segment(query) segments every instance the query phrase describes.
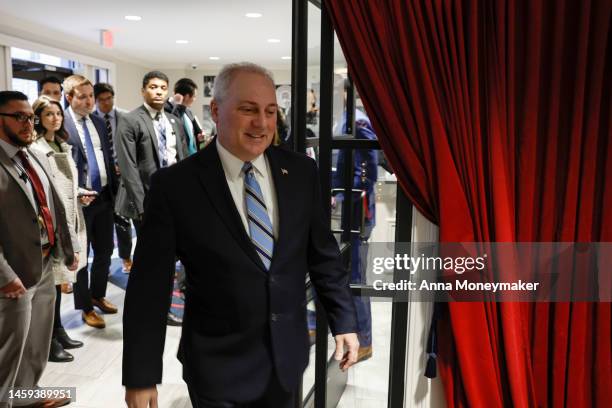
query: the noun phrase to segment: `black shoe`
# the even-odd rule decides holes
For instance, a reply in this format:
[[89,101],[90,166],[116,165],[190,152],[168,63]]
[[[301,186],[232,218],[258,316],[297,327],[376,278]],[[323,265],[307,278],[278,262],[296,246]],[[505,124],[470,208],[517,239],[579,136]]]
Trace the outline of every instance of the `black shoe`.
[[167,325],[172,326],[181,326],[182,324],[182,318],[179,317],[169,312],[167,316]]
[[83,346],[83,342],[76,340],[70,338],[66,332],[64,328],[58,328],[53,330],[53,338],[57,339],[60,342],[64,349],[70,349],[79,348]]
[[53,362],[70,362],[74,360],[74,356],[69,353],[65,351],[61,343],[57,339],[53,338],[51,344],[49,356],[48,361]]

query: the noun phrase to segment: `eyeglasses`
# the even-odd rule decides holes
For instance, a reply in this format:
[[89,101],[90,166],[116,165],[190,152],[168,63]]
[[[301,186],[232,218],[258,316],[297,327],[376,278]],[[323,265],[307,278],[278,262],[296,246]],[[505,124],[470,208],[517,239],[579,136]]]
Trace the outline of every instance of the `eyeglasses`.
[[36,116],[32,114],[30,115],[22,113],[0,113],[0,116],[12,117],[21,123],[30,122],[34,122]]

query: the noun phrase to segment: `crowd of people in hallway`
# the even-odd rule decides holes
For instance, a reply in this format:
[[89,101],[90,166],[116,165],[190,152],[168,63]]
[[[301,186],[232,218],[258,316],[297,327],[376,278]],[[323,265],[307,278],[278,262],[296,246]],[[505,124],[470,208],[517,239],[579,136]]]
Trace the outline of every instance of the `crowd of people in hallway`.
[[[75,307],[86,325],[102,330],[106,325],[104,314],[116,314],[120,309],[107,298],[111,258],[116,245],[124,274],[132,272],[132,228],[139,238],[145,227],[146,212],[154,175],[198,153],[210,141],[191,109],[199,91],[196,82],[186,77],[175,82],[173,95],[169,96],[169,78],[161,71],[150,71],[142,79],[142,105],[129,112],[115,106],[115,90],[109,83],[95,83],[80,74],[71,75],[62,80],[49,76],[40,82],[40,97],[31,106],[26,95],[16,91],[0,91],[0,250],[0,397],[15,387],[36,388],[48,361],[65,363],[75,360],[69,350],[84,346],[83,342],[70,336],[63,326],[60,310],[63,296],[72,293]],[[348,296],[348,286],[318,280],[319,293],[329,307],[351,314],[356,305],[358,322],[344,315],[343,326],[332,327],[352,353],[341,358],[346,368],[357,361],[356,340],[342,338],[345,333],[352,334],[359,323],[360,360],[372,356],[370,305],[357,298],[354,303],[333,306],[324,289],[330,289],[338,297],[335,302]],[[363,283],[364,245],[374,224],[374,201],[373,186],[376,180],[376,158],[369,151],[358,152],[355,161],[355,187],[367,189],[367,201],[361,211],[366,211],[367,235],[355,237],[352,282]],[[225,137],[226,142],[217,142],[216,149],[227,174],[244,142]],[[246,179],[249,172],[269,172],[273,164],[256,161],[267,146],[261,145],[255,155],[243,153],[242,162],[252,162],[251,170],[239,166],[236,171]],[[264,119],[275,127],[271,132],[275,144],[279,144],[289,131],[278,109]],[[269,93],[270,78],[265,70],[245,65],[236,77],[251,75],[256,84]],[[238,111],[245,115],[260,107],[247,99],[248,104],[217,113],[217,120],[227,127]],[[70,403],[68,398],[41,401],[0,401],[0,406],[60,406]],[[275,241],[270,248],[252,238],[265,269],[269,270],[272,250],[289,251]],[[183,261],[173,273],[173,287],[178,287],[182,297],[190,290]],[[257,226],[266,236],[279,237],[277,212],[267,222],[256,221]],[[317,237],[329,247],[324,248],[314,243],[315,251],[328,251],[320,257],[333,257],[333,245],[327,241],[327,233],[323,228]],[[375,138],[368,120],[359,117],[357,134],[364,138]],[[182,317],[166,309],[165,325],[183,325]],[[263,185],[263,195],[276,197],[280,188],[277,181]],[[140,375],[128,370],[126,386],[138,386]],[[285,379],[273,377],[264,387],[280,388]],[[243,198],[237,199],[232,189],[233,175],[227,181],[238,209]],[[229,96],[220,92],[215,94],[215,102],[221,105]],[[134,332],[127,332],[132,337],[130,353],[137,354],[132,348],[139,337]],[[226,92],[231,88],[233,77],[229,74],[228,84],[220,84]],[[333,179],[338,188],[343,177],[339,172]],[[256,194],[252,199],[255,206],[265,201]],[[192,400],[199,398],[197,390],[190,389]],[[296,258],[302,258],[302,249],[294,248]],[[260,89],[253,91],[253,100],[261,97]],[[231,263],[222,257],[216,267]],[[243,221],[250,217],[247,201]],[[176,252],[173,259],[189,256]],[[335,261],[329,267],[339,274]],[[247,233],[253,228],[248,221],[245,226]],[[259,187],[249,187],[245,181],[245,191]],[[215,246],[207,242],[202,247]]]

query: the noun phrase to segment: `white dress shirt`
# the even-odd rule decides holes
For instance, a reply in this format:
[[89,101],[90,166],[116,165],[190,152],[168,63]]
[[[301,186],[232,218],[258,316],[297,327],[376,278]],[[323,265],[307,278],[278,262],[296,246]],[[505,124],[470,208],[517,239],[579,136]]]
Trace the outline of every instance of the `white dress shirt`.
[[[17,157],[17,154],[20,150],[24,152],[35,171],[41,181],[46,197],[48,206],[51,213],[54,230],[56,230],[57,226],[54,204],[54,200],[49,180],[44,170],[35,158],[29,153],[27,149],[18,147],[8,143],[1,139],[0,140],[0,146],[11,159],[16,170],[20,177],[20,182],[25,189],[36,213],[39,213],[38,208],[36,194],[19,157]],[[43,238],[43,244],[48,243],[48,239],[46,236],[46,230],[42,230]]]
[[169,166],[177,162],[177,155],[176,136],[173,128],[170,122],[163,109],[163,107],[161,111],[157,111],[152,108],[148,104],[144,103],[144,105],[150,115],[153,121],[153,125],[157,137],[158,145],[161,143],[160,139],[160,135],[157,127],[155,119],[158,113],[161,113],[160,119],[163,123],[165,128],[166,143],[167,161],[168,166]]
[[[244,174],[242,170],[244,162],[232,154],[220,144],[219,140],[217,137],[216,145],[229,189],[246,231],[249,236],[249,231],[246,205],[244,197]],[[252,161],[255,177],[260,186],[270,221],[271,221],[273,229],[274,237],[278,239],[278,228],[279,224],[278,220],[277,201],[276,193],[274,184],[271,178],[272,172],[268,161],[264,153]]]
[[[90,134],[98,167],[100,172],[101,186],[104,187],[108,184],[107,170],[105,166],[104,156],[99,135],[95,126],[88,115],[86,118],[86,125]],[[83,116],[74,112],[70,107],[66,110],[71,114],[78,132],[81,143],[87,156],[87,150],[84,132],[82,122]],[[90,177],[88,172],[87,177],[86,185],[88,189],[92,189]]]

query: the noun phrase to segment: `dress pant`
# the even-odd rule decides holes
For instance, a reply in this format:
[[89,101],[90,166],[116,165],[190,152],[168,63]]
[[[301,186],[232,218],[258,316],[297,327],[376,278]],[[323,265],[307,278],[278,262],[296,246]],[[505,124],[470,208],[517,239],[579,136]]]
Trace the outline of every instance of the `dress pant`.
[[132,238],[131,223],[129,219],[125,218],[115,215],[114,218],[115,230],[117,238],[117,244],[119,257],[122,259],[131,259],[132,247]]
[[263,395],[253,401],[247,402],[219,401],[208,399],[203,395],[199,394],[197,390],[188,383],[188,389],[193,408],[295,408],[295,392],[287,392],[280,384],[277,375],[273,373],[267,388]]
[[[52,262],[48,257],[43,263],[43,269],[41,279],[37,284],[27,289],[26,293],[18,299],[9,299],[0,294],[0,408],[22,405],[33,401],[17,401],[13,404],[8,402],[8,390],[13,387],[26,388],[32,389],[37,386],[46,366],[50,348],[54,316],[55,284],[51,266]],[[41,256],[36,253],[32,256]]]
[[114,246],[113,236],[114,218],[113,206],[106,186],[98,197],[87,207],[83,208],[85,218],[87,235],[87,254],[88,258],[90,245],[94,253],[90,278],[87,266],[79,270],[77,274],[77,279],[74,285],[74,292],[75,308],[88,311],[93,309],[91,297],[98,299],[105,297],[107,286],[112,254]]

